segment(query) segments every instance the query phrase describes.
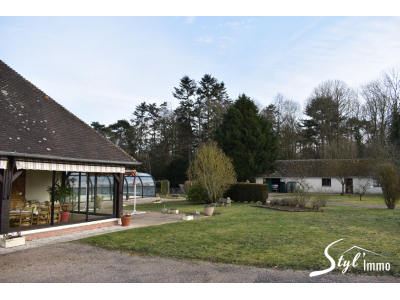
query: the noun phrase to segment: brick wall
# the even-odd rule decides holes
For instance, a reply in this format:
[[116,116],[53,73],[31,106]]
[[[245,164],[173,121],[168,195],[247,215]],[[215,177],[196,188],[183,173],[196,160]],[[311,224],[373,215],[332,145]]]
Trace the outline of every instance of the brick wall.
[[114,221],[107,222],[94,224],[91,225],[81,226],[69,228],[42,232],[30,234],[26,234],[25,237],[27,241],[32,240],[48,237],[49,237],[68,234],[72,233],[77,232],[94,229],[118,225],[118,221],[114,219]]

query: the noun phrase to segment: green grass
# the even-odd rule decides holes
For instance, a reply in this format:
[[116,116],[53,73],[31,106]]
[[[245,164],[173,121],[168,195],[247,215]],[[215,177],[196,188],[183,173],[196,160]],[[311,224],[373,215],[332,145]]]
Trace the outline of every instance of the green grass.
[[[216,207],[214,216],[197,220],[138,228],[86,238],[79,242],[114,250],[119,250],[135,254],[151,255],[179,259],[199,260],[262,267],[273,267],[281,269],[312,270],[321,270],[329,267],[330,263],[324,255],[324,250],[327,245],[339,239],[345,239],[330,248],[329,252],[332,257],[338,258],[341,253],[355,245],[380,254],[386,257],[384,261],[391,263],[391,269],[388,274],[400,276],[399,250],[400,240],[400,211],[383,209],[336,206],[326,206],[323,212],[303,212],[299,213],[278,211],[252,207],[247,203],[233,203],[231,207]],[[167,202],[166,207],[177,207],[181,213],[193,213],[197,210],[203,211],[203,205],[194,205],[185,201]],[[165,204],[155,204],[139,205],[139,210],[160,212]],[[384,272],[372,272],[379,275]],[[360,272],[357,268],[354,272]]]
[[[361,202],[358,194],[345,194],[343,197],[339,194],[329,194],[329,198],[328,201],[333,202],[353,203],[358,204],[364,204],[381,205],[385,205],[385,203],[382,197],[382,194],[376,194],[378,195],[370,194],[366,194],[363,196]],[[275,193],[276,197],[282,198],[285,197],[297,197],[295,196],[299,194],[291,193],[284,193],[280,194],[276,194]],[[311,199],[311,200],[315,200],[316,194],[312,194]],[[272,196],[268,197],[271,199]]]
[[[176,198],[178,197],[174,197],[170,194],[166,195],[159,195],[160,198],[167,199],[171,199]],[[179,195],[179,197],[181,197],[185,198],[186,196],[186,194],[172,194],[175,195]]]

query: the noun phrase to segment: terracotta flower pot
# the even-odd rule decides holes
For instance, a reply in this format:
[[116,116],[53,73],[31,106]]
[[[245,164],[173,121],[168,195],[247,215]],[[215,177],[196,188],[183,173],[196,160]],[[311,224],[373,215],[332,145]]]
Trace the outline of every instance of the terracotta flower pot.
[[67,211],[61,211],[61,220],[59,221],[63,222],[67,222],[69,218],[69,213],[71,212]]
[[212,216],[214,209],[214,207],[212,206],[205,206],[204,209],[204,214],[207,216]]
[[127,215],[129,216],[121,216],[121,220],[122,226],[129,226],[130,224],[131,219],[131,215]]

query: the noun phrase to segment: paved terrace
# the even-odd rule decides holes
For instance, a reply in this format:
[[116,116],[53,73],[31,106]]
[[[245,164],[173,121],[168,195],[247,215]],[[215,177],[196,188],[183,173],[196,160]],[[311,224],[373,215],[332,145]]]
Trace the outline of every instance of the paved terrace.
[[[44,246],[73,241],[92,236],[100,235],[102,234],[141,227],[159,225],[163,224],[183,221],[184,214],[166,214],[155,212],[147,212],[143,214],[132,215],[130,226],[112,226],[89,230],[82,231],[58,236],[42,238],[35,240],[27,241],[25,245],[11,248],[0,248],[0,255],[20,251]],[[194,215],[194,220],[207,217],[203,215]],[[131,213],[133,210],[124,210],[124,213]],[[189,221],[184,221],[185,222],[191,222]]]

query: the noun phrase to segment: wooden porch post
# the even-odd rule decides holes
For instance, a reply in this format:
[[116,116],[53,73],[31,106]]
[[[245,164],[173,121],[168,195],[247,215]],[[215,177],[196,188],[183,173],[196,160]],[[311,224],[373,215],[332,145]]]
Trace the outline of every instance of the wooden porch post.
[[1,203],[0,208],[0,234],[5,234],[9,233],[9,228],[10,206],[10,200],[12,184],[13,173],[15,161],[13,156],[8,156],[8,162],[7,169],[3,171],[3,181],[1,184],[1,190],[0,199]]
[[116,213],[116,217],[119,218],[121,217],[121,213],[123,210],[123,190],[124,174],[122,173],[118,174],[114,174],[115,190],[115,197]]

